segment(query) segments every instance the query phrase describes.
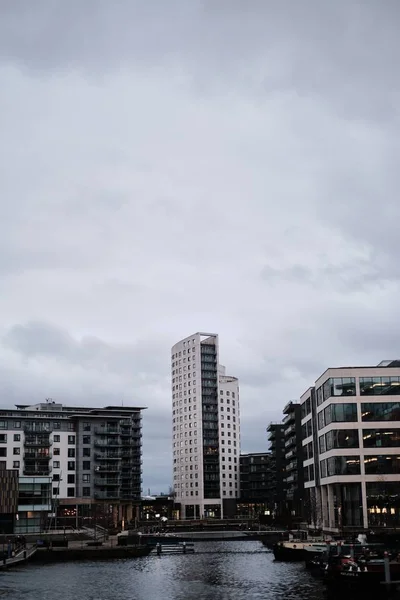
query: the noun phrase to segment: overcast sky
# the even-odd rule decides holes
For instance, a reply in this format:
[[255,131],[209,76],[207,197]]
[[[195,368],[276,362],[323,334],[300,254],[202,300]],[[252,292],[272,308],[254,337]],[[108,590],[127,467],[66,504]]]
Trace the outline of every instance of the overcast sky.
[[0,406],[41,401],[48,396],[67,404],[130,404],[148,406],[144,419],[144,490],[166,491],[171,482],[171,445],[170,346],[195,331],[219,332],[221,361],[241,381],[242,451],[264,451],[267,446],[265,428],[271,420],[279,420],[286,401],[297,398],[329,366],[371,364],[400,356],[399,284],[400,280],[399,91],[399,0],[118,0],[0,0]]

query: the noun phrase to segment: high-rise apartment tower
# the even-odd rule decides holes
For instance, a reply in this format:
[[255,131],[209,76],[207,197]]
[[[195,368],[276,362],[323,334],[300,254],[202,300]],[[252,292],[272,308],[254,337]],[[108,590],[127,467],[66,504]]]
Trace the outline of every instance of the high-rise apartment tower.
[[173,346],[171,354],[173,443],[173,468],[175,499],[180,508],[180,518],[220,518],[234,514],[236,501],[239,495],[240,420],[239,389],[238,378],[226,375],[225,370],[219,363],[218,334],[197,333],[184,339]]

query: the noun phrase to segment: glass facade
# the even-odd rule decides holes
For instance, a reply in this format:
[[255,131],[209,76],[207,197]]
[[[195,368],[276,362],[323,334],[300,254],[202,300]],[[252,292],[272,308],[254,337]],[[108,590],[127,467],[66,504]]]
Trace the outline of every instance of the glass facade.
[[363,527],[363,521],[362,498],[361,484],[357,483],[349,483],[345,484],[333,484],[333,493],[335,524],[339,528],[350,527]]
[[368,523],[369,527],[396,528],[400,527],[400,487],[398,482],[372,482],[366,484],[367,505],[368,515]]
[[347,378],[339,377],[337,378],[331,378],[326,381],[321,387],[317,389],[317,404],[318,406],[327,399],[331,397],[346,396],[356,396],[356,385],[355,378]]
[[400,395],[400,376],[392,376],[390,377],[368,377],[360,378],[359,382],[360,384],[360,395],[364,396],[387,395]]
[[327,451],[334,449],[359,448],[359,435],[357,429],[351,429],[347,430],[334,430],[330,431],[326,434],[319,437],[319,446],[321,454]]
[[311,436],[312,436],[312,421],[311,419],[302,425],[302,439],[305,439]]
[[389,447],[400,447],[400,429],[363,429],[363,446],[366,448]]
[[341,475],[355,475],[360,474],[360,456],[335,456],[321,461],[321,477],[327,477]]
[[214,344],[201,343],[201,350],[202,401],[203,439],[203,468],[204,498],[220,498],[220,467],[218,421],[219,417],[218,408],[218,379],[217,350]]
[[361,406],[362,417],[362,421],[400,421],[400,402],[384,403],[375,403],[362,403]]
[[325,409],[318,413],[318,429],[321,429],[331,423],[336,422],[357,422],[357,403],[341,403],[339,404],[332,404],[328,405]]
[[[366,475],[373,474],[371,475],[379,474],[377,475],[392,474],[400,474],[400,455],[374,455],[364,457],[365,473]],[[396,484],[400,487],[399,483]]]

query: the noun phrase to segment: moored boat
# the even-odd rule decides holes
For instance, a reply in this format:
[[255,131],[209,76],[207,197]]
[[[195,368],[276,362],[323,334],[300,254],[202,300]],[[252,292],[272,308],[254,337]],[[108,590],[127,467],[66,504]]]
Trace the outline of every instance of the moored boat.
[[273,551],[275,560],[279,561],[302,562],[310,560],[316,556],[326,553],[327,549],[327,543],[323,542],[292,541],[291,541],[289,542],[279,542],[273,546]]

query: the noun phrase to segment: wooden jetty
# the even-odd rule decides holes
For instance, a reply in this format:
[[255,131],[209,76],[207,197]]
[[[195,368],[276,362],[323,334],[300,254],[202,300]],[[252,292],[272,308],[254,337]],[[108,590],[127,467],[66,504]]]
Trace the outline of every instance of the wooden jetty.
[[172,554],[186,554],[195,553],[194,544],[189,542],[182,542],[177,544],[164,544],[160,543],[156,544],[155,549],[157,555]]

